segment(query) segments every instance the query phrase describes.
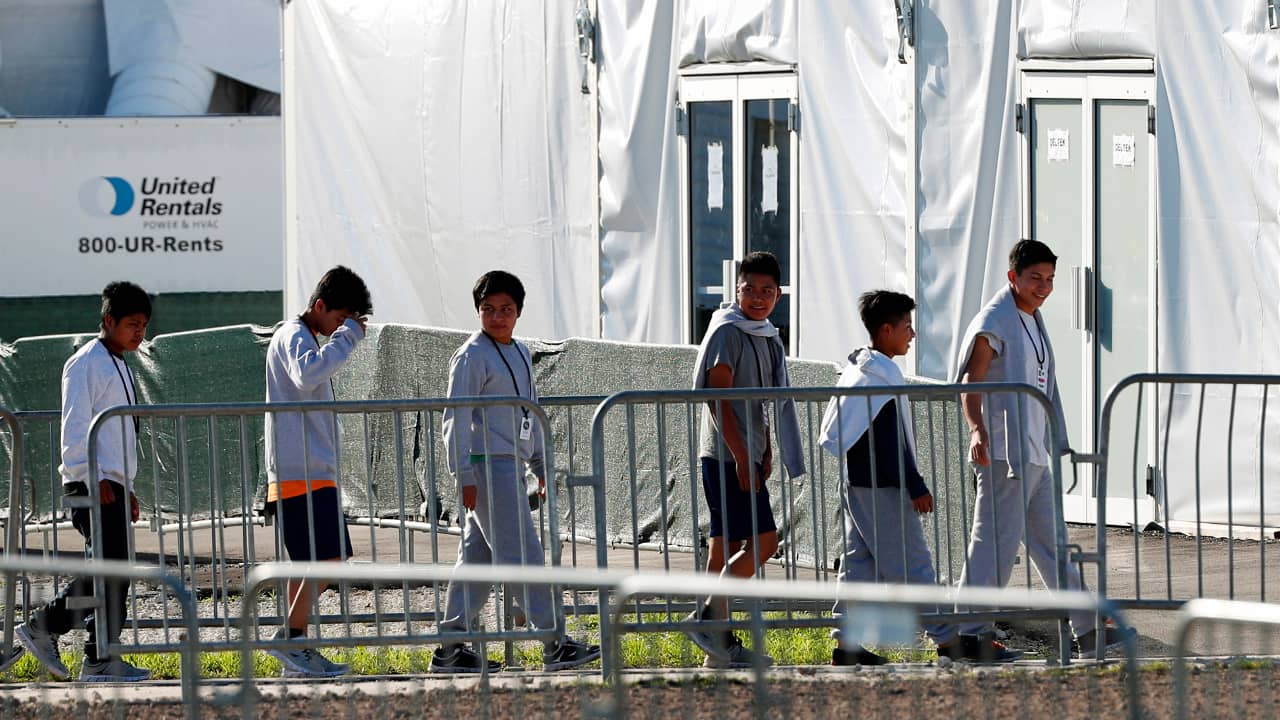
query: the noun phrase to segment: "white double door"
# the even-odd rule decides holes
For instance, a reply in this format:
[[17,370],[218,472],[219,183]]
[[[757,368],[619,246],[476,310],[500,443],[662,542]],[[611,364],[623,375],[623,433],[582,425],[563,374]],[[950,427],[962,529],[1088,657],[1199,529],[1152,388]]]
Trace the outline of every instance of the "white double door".
[[[1097,452],[1104,398],[1111,387],[1128,374],[1156,370],[1155,301],[1156,278],[1154,129],[1151,124],[1155,80],[1150,72],[1091,72],[1083,68],[1059,69],[1024,69],[1020,76],[1023,235],[1044,242],[1059,256],[1054,293],[1041,309],[1056,353],[1058,382],[1063,398],[1071,445],[1078,452]],[[1152,415],[1147,397],[1141,403],[1131,388],[1112,412],[1107,497],[1107,524],[1145,524],[1152,519]],[[1070,463],[1064,463],[1064,489],[1079,480],[1063,499],[1067,521],[1092,522],[1096,519],[1097,490],[1091,466],[1081,465],[1075,478]]]

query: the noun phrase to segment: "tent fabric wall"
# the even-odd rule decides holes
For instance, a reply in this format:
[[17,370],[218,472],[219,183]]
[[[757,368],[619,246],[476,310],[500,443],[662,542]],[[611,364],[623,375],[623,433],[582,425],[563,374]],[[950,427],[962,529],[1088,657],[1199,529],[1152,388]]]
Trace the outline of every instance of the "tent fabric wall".
[[898,63],[896,20],[891,2],[824,5],[802,3],[799,12],[799,33],[809,41],[801,43],[798,75],[801,116],[799,173],[800,177],[799,322],[800,347],[804,357],[842,361],[853,348],[868,342],[856,310],[858,294],[870,289],[887,288],[914,294],[914,279],[906,276],[907,181],[909,177],[906,135],[910,130],[910,96],[913,91],[909,66]]
[[290,209],[291,239],[286,248],[286,304],[301,309],[322,272],[337,262],[350,266],[369,282],[378,320],[468,328],[475,321],[470,289],[478,275],[498,265],[521,276],[530,292],[520,329],[544,336],[595,335],[596,281],[591,121],[594,99],[581,93],[573,20],[574,3],[567,0],[430,3],[316,1],[290,4],[292,34],[286,38],[293,73],[285,121],[294,143],[296,202]]
[[919,93],[916,129],[919,160],[917,266],[919,296],[917,358],[919,375],[941,379],[954,377],[960,334],[985,301],[1003,281],[1007,253],[1019,236],[1018,155],[1014,113],[1015,25],[1013,3],[996,0],[975,0],[969,4],[929,0],[917,4],[916,62]]
[[1051,58],[1154,57],[1156,48],[1156,0],[1022,0],[1018,14],[1019,57]]
[[[1161,3],[1156,18],[1157,45],[1163,50],[1157,61],[1158,204],[1160,301],[1158,309],[1160,371],[1280,374],[1280,284],[1280,57],[1280,33],[1268,29],[1265,4],[1248,0],[1215,0],[1204,3]],[[1196,492],[1205,500],[1201,520],[1227,522],[1226,479],[1220,470],[1204,477],[1199,489],[1190,468],[1226,468],[1230,444],[1235,522],[1280,523],[1280,416],[1273,398],[1268,405],[1265,437],[1260,433],[1261,393],[1246,391],[1237,399],[1234,437],[1204,442],[1198,463],[1194,443],[1200,400],[1194,388],[1180,388],[1171,425],[1170,457],[1166,467],[1171,519],[1196,520]],[[1222,388],[1205,399],[1205,427],[1225,434],[1229,418],[1230,392]],[[1258,482],[1269,479],[1264,498],[1259,497]],[[1257,466],[1260,452],[1268,460],[1265,468]],[[1200,28],[1190,43],[1187,28]],[[1259,516],[1259,502],[1265,502],[1266,517]]]

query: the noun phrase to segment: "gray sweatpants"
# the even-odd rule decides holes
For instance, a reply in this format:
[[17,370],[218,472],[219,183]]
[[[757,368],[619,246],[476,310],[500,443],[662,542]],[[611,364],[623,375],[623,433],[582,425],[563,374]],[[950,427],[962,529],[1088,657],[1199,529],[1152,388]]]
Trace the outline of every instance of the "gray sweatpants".
[[[977,466],[978,474],[973,526],[965,567],[960,580],[960,586],[1004,587],[1008,584],[1020,542],[1025,545],[1027,554],[1046,587],[1057,588],[1056,543],[1054,520],[1054,484],[1048,467],[1027,463],[1024,481],[1013,475],[1007,461],[993,460],[989,466]],[[1069,614],[1073,632],[1078,635],[1094,629],[1095,617],[1093,613],[1081,611]],[[1068,563],[1065,590],[1082,590],[1084,586],[1077,565]],[[978,634],[990,629],[989,623],[969,623],[960,627],[963,634]]]
[[[544,561],[538,530],[531,516],[525,484],[513,456],[490,457],[487,467],[482,466],[478,477],[476,509],[467,513],[455,567],[493,564],[541,566]],[[464,631],[472,626],[492,591],[492,585],[451,581],[447,589],[444,619],[439,625],[441,631]],[[525,611],[528,621],[535,629],[546,630],[558,627],[550,586],[513,585],[508,588],[515,603]]]
[[[907,493],[899,488],[878,488],[848,487],[844,502],[843,522],[845,534],[845,546],[839,581],[857,583],[936,584],[936,576],[921,522]],[[926,624],[923,629],[935,643],[944,643],[954,638],[957,632],[954,626],[946,624]],[[833,611],[838,618],[844,614],[843,603],[837,602]],[[837,626],[831,637],[841,640],[841,625]]]

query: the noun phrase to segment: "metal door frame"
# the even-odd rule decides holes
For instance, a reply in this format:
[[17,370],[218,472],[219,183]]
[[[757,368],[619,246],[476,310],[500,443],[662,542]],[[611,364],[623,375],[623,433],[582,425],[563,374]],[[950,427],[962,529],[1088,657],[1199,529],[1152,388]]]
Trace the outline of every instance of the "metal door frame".
[[[1083,265],[1092,271],[1088,297],[1078,295],[1071,278],[1058,269],[1058,288],[1066,282],[1072,295],[1070,301],[1090,317],[1091,325],[1081,346],[1084,387],[1093,391],[1086,393],[1082,419],[1086,426],[1069,429],[1072,437],[1078,438],[1076,452],[1094,452],[1101,404],[1108,388],[1098,387],[1095,286],[1098,246],[1096,219],[1096,100],[1147,100],[1150,117],[1154,117],[1156,90],[1153,61],[1145,59],[1126,60],[1070,61],[1035,60],[1022,62],[1018,76],[1018,101],[1024,124],[1019,138],[1020,224],[1023,237],[1032,237],[1032,130],[1031,101],[1038,99],[1080,100],[1081,122],[1082,203],[1081,242]],[[1148,176],[1148,286],[1148,349],[1146,363],[1149,370],[1158,371],[1157,203],[1158,191],[1156,164],[1158,138],[1149,122],[1149,148],[1146,161]],[[1068,521],[1094,522],[1096,509],[1093,465],[1078,465],[1080,487],[1064,498],[1064,512]],[[1142,411],[1148,419],[1148,454],[1155,452],[1158,423],[1153,397],[1148,399]],[[1108,499],[1108,517],[1132,519],[1132,500]],[[1138,499],[1140,525],[1156,518],[1157,506],[1149,496]],[[1113,503],[1117,503],[1115,514],[1110,510]]]
[[[691,338],[693,313],[692,242],[690,228],[692,209],[690,205],[690,153],[686,106],[688,102],[730,101],[732,109],[732,147],[735,152],[731,182],[733,203],[733,259],[740,261],[745,254],[746,241],[745,202],[747,195],[744,158],[741,154],[746,142],[745,101],[763,99],[786,99],[798,107],[798,79],[793,67],[763,63],[759,64],[726,64],[717,67],[701,65],[683,70],[679,80],[677,110],[685,119],[678,135],[680,206],[681,333],[684,338]],[[789,199],[791,214],[789,225],[790,277],[783,277],[781,294],[790,298],[790,356],[800,356],[799,308],[800,283],[799,258],[799,182],[798,165],[800,152],[798,127],[793,126],[788,129],[791,146]],[[703,292],[725,292],[725,287],[718,285],[699,288]]]

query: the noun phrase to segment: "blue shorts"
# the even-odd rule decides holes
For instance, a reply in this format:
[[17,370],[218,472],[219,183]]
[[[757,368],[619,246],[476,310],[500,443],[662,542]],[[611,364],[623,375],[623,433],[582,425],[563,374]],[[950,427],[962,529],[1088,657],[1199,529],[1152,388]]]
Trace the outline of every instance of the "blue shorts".
[[[274,513],[278,531],[290,560],[297,562],[325,561],[352,557],[353,551],[344,515],[339,505],[337,488],[327,487],[310,492],[312,516],[308,517],[308,496],[304,494],[274,502]],[[315,554],[311,553],[313,528],[314,532]]]
[[[704,494],[710,513],[710,537],[725,537],[724,519],[727,512],[728,530],[727,537],[729,541],[745,540],[777,529],[771,505],[767,486],[762,480],[756,492],[744,492],[739,486],[734,461],[728,460],[722,464],[715,458],[701,458],[701,464]],[[721,502],[721,470],[725,479],[724,488],[724,503]],[[753,526],[752,507],[755,506],[755,525]],[[757,471],[762,468],[758,464]]]

